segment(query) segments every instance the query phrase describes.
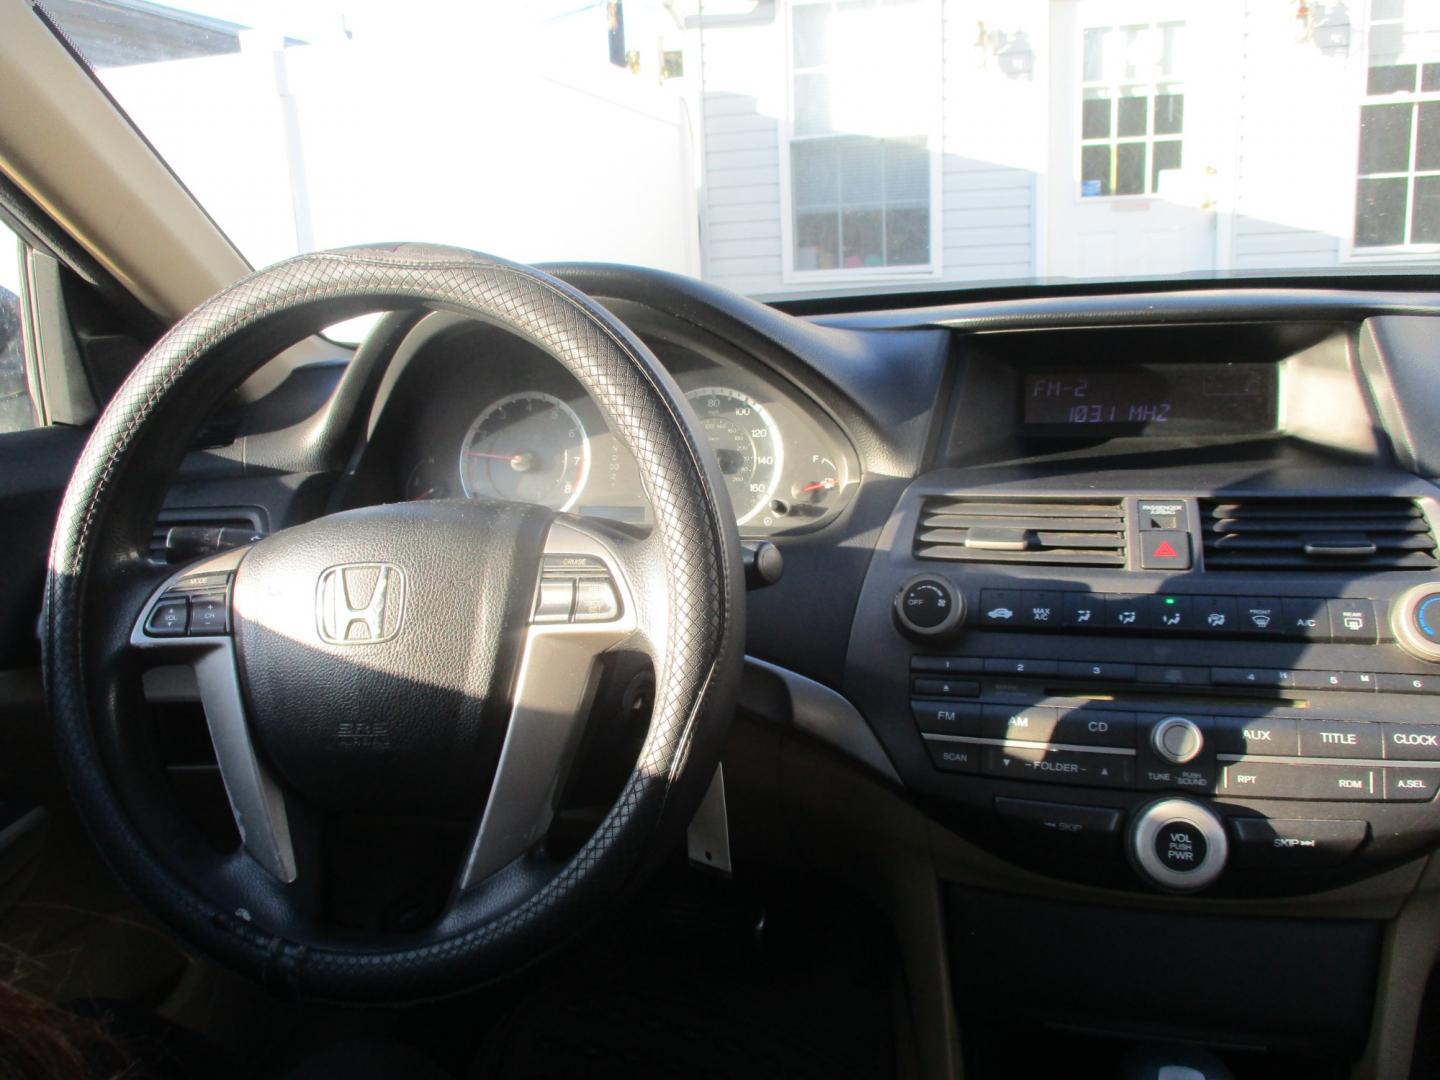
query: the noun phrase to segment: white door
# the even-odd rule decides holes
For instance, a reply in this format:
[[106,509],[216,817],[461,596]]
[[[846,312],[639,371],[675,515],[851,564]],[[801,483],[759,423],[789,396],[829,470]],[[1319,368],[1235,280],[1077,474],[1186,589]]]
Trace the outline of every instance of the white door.
[[1217,257],[1217,205],[1225,166],[1233,162],[1240,37],[1235,15],[1243,5],[1177,3],[1170,0],[1058,0],[1052,5],[1051,140],[1047,185],[1045,276],[1114,278],[1214,270]]

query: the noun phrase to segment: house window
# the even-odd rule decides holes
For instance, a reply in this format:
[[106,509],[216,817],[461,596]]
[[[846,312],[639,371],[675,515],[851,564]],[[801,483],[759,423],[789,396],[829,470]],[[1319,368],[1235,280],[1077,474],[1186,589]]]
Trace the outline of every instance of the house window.
[[791,43],[792,116],[789,149],[789,173],[793,269],[798,272],[843,270],[926,269],[931,263],[932,204],[930,138],[923,128],[925,109],[916,103],[938,101],[938,87],[925,84],[925,63],[917,57],[916,41],[934,40],[917,36],[926,4],[918,0],[798,3],[792,6]]
[[1082,197],[1157,194],[1160,190],[1163,172],[1181,168],[1183,148],[1184,90],[1180,77],[1185,24],[1181,21],[1091,28],[1084,30],[1081,70],[1080,165]]
[[1361,107],[1354,235],[1354,248],[1392,248],[1440,243],[1440,41],[1440,28],[1407,25],[1402,0],[1374,0],[1371,13],[1369,55],[1364,102]]

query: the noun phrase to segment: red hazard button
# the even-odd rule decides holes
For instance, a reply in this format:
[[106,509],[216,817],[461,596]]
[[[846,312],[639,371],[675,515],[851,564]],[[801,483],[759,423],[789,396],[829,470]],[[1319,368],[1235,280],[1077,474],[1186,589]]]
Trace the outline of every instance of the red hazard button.
[[1152,530],[1140,532],[1142,569],[1187,570],[1192,566],[1190,535],[1185,531]]

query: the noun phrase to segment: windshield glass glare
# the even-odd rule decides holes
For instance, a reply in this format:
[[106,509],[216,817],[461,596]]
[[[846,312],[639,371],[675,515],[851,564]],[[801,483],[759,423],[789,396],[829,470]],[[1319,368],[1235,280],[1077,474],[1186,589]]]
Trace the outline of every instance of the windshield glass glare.
[[43,6],[152,143],[253,265],[333,245],[400,239],[456,243],[526,262],[572,259],[630,262],[687,273],[756,296],[903,290],[980,282],[1234,275],[1296,270],[1417,273],[1440,261],[1440,5],[1419,0],[1242,4],[1123,0],[539,0],[530,3],[236,2],[205,0],[170,6],[139,0],[44,0]]

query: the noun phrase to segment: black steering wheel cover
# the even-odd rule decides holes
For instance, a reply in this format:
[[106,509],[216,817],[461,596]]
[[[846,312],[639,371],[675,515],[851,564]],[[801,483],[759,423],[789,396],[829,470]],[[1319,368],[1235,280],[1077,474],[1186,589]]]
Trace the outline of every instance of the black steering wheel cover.
[[[425,244],[345,249],[296,257],[240,281],[177,323],[136,367],[100,417],[73,474],[58,516],[47,584],[43,641],[46,690],[58,756],[80,815],[116,875],[184,938],[237,970],[305,996],[339,1000],[397,1001],[453,992],[505,974],[565,942],[613,900],[688,822],[710,779],[734,705],[743,655],[743,586],[735,521],[716,493],[723,490],[681,392],[648,349],[613,316],[582,294],[541,272],[479,253]],[[161,494],[205,414],[276,351],[331,322],[366,311],[416,306],[468,315],[505,327],[558,359],[594,398],[636,460],[654,513],[654,539],[670,617],[656,649],[657,681],[651,726],[637,763],[618,800],[585,846],[525,899],[500,912],[462,903],[434,930],[393,944],[314,945],[304,926],[272,925],[274,907],[208,880],[202,888],[157,850],[135,819],[124,776],[114,776],[128,709],[119,690],[122,643],[153,580],[134,571]]]

